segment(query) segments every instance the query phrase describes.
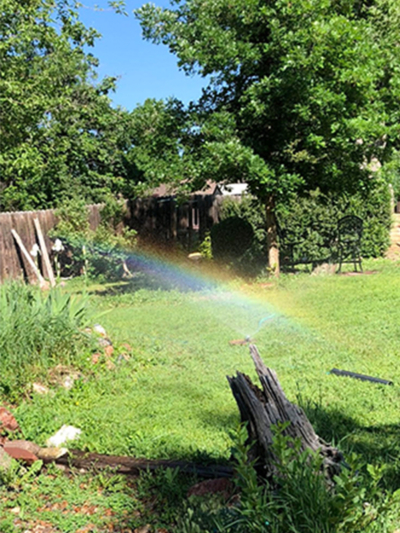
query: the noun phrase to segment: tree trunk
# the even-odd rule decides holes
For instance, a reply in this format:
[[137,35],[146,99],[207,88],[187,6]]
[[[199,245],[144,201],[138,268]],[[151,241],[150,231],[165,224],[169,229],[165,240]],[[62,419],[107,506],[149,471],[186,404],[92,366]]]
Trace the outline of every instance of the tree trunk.
[[278,241],[278,233],[277,222],[275,214],[275,203],[273,195],[269,195],[265,203],[266,215],[267,242],[268,258],[268,266],[270,270],[275,276],[279,276],[280,270],[279,254]]
[[257,374],[262,386],[262,390],[252,383],[249,377],[239,372],[235,377],[227,377],[240,412],[242,422],[246,423],[250,442],[254,443],[250,459],[256,459],[258,472],[265,478],[270,478],[277,472],[276,461],[272,450],[273,438],[273,426],[290,422],[282,434],[295,439],[299,438],[301,442],[301,450],[309,449],[315,452],[317,451],[323,455],[325,470],[328,478],[332,479],[340,470],[340,464],[343,459],[341,452],[331,446],[318,437],[303,410],[298,406],[292,403],[287,399],[274,371],[265,366],[255,346],[250,344],[250,352],[255,365]]

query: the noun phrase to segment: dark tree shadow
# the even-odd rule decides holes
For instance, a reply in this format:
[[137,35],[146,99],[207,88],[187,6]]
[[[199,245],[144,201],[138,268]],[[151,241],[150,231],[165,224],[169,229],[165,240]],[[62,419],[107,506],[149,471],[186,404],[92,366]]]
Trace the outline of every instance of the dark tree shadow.
[[361,425],[351,417],[335,409],[324,409],[318,403],[303,402],[299,403],[306,413],[317,434],[326,441],[334,443],[345,455],[354,452],[360,456],[362,463],[378,465],[386,465],[383,480],[384,486],[396,491],[400,486],[400,424],[382,424],[373,426]]

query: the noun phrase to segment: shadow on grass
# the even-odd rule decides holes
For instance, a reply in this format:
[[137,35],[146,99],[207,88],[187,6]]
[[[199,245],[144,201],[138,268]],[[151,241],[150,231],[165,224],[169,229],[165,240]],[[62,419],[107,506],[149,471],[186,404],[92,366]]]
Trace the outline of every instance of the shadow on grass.
[[104,289],[92,291],[95,295],[104,296],[116,296],[126,294],[132,294],[140,290],[157,291],[177,291],[185,293],[195,291],[197,292],[211,289],[216,285],[196,278],[195,274],[186,273],[181,275],[175,274],[166,274],[161,271],[160,273],[154,273],[138,272],[134,273],[131,279],[118,283],[110,285]]
[[337,410],[333,409],[326,410],[317,404],[300,404],[306,413],[317,434],[326,441],[334,443],[345,455],[354,452],[360,456],[362,462],[378,465],[386,465],[383,480],[386,487],[396,491],[400,485],[400,424],[382,424],[374,426],[361,425],[352,418]]

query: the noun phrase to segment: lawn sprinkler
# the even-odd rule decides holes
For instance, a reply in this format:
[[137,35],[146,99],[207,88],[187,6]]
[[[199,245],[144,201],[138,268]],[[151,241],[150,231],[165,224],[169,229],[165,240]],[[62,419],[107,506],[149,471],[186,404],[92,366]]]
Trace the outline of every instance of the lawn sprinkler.
[[246,345],[253,341],[252,340],[250,337],[251,336],[247,336],[243,339],[232,340],[228,342],[230,343],[228,344],[233,345]]

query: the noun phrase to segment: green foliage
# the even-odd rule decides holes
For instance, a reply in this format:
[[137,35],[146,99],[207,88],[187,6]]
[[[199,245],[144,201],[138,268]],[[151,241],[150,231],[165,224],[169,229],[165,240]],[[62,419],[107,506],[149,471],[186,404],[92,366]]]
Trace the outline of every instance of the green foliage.
[[108,195],[100,211],[100,223],[96,230],[91,230],[88,218],[88,212],[83,199],[76,198],[64,203],[57,211],[59,221],[51,235],[61,239],[64,244],[64,250],[60,258],[62,266],[62,272],[75,275],[85,274],[94,277],[102,276],[106,279],[121,278],[124,273],[124,263],[128,255],[129,250],[133,250],[136,246],[136,238],[137,232],[123,225],[123,221],[125,214],[125,203]]
[[0,288],[0,392],[12,398],[16,398],[22,393],[24,385],[37,374],[41,374],[53,364],[73,364],[76,358],[87,346],[87,341],[80,331],[87,324],[88,316],[85,298],[62,294],[57,288],[45,294],[38,289],[19,284],[4,284]]
[[78,3],[74,0],[20,2],[16,0],[6,0],[2,5],[0,16],[0,61],[2,66],[0,114],[0,210],[21,210],[53,207],[59,203],[61,198],[77,194],[89,201],[98,201],[105,192],[121,190],[129,172],[124,153],[129,146],[129,113],[112,107],[108,94],[115,89],[115,78],[107,77],[95,84],[97,62],[90,51],[99,35],[93,28],[86,28],[78,17]]
[[[208,515],[209,529],[202,528],[208,521],[192,508],[188,511],[192,525],[188,528],[183,520],[180,533],[192,533],[214,531],[225,533],[283,533],[314,532],[326,533],[389,532],[392,524],[389,509],[400,498],[400,490],[393,494],[383,494],[379,486],[383,470],[369,465],[362,469],[358,463],[344,468],[334,479],[334,486],[329,486],[324,476],[322,456],[309,450],[301,451],[301,442],[292,440],[282,434],[283,427],[276,432],[272,448],[276,461],[276,473],[270,482],[258,478],[254,463],[247,461],[251,444],[246,444],[247,432],[243,426],[238,431],[233,455],[236,465],[235,483],[240,491],[240,502],[229,507],[224,511],[222,506],[216,509],[208,506]],[[202,513],[207,516],[206,508],[203,503]]]
[[266,245],[266,225],[264,209],[259,200],[251,195],[242,195],[240,202],[230,197],[224,198],[221,208],[220,218],[222,222],[232,217],[237,217],[247,222],[251,225],[253,234],[251,242],[234,263],[239,270],[244,273],[253,275],[259,273],[265,266],[265,259],[267,254]]
[[210,232],[207,232],[206,236],[205,237],[198,247],[199,254],[200,252],[202,256],[202,257],[207,260],[211,260],[213,258],[212,249],[212,242]]
[[73,533],[84,530],[96,532],[109,531],[117,527],[126,530],[134,529],[143,524],[140,519],[142,504],[138,501],[135,488],[126,477],[116,476],[109,472],[97,474],[93,472],[83,474],[72,469],[68,476],[51,464],[43,468],[40,460],[27,468],[17,465],[14,474],[8,485],[0,486],[0,529],[2,533],[14,533],[16,529],[15,520],[25,530],[39,530],[44,527],[67,533]]
[[240,258],[251,245],[253,238],[253,230],[251,224],[243,218],[237,217],[229,217],[212,227],[211,231],[212,251],[214,259],[227,261]]
[[281,209],[278,217],[281,229],[281,242],[282,254],[284,255],[288,245],[294,244],[293,249],[294,261],[300,261],[304,258],[314,260],[335,259],[337,234],[337,223],[340,218],[346,215],[353,214],[362,218],[364,223],[362,242],[362,256],[367,257],[378,257],[384,254],[389,244],[389,233],[391,225],[390,194],[387,184],[383,181],[375,180],[368,191],[352,195],[325,195],[319,190],[312,191],[306,196],[296,196]]
[[146,39],[167,45],[172,53],[178,56],[180,66],[189,73],[198,72],[211,80],[198,105],[192,111],[193,135],[186,151],[190,162],[195,148],[200,150],[198,172],[232,181],[236,168],[260,200],[273,193],[280,201],[293,190],[321,188],[322,192],[337,191],[359,191],[369,179],[369,163],[375,159],[386,161],[398,137],[398,52],[394,44],[398,39],[398,8],[391,0],[374,0],[371,4],[330,0],[271,1],[266,5],[263,1],[195,0],[180,2],[171,8],[161,8],[148,3],[137,11]]

